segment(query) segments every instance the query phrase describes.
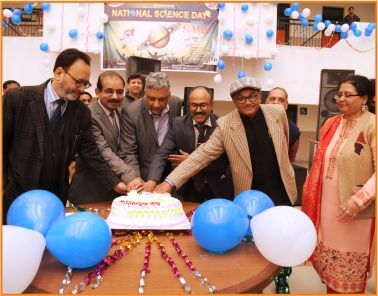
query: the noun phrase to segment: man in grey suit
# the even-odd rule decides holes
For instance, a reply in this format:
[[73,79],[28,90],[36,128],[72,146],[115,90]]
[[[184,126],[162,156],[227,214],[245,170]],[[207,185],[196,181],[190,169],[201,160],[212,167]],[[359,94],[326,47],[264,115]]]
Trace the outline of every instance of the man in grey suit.
[[[126,163],[118,156],[119,150],[119,136],[120,107],[124,98],[125,81],[121,75],[114,71],[105,71],[98,78],[97,87],[95,91],[98,100],[88,106],[91,112],[92,120],[92,130],[97,145],[103,157],[107,162],[112,171],[124,182],[128,185],[129,189],[134,189],[143,184],[142,180],[139,178],[133,168]],[[79,155],[76,166],[76,171],[73,177],[68,198],[71,202],[80,204],[83,203],[111,200],[119,195],[119,194],[112,190],[108,190],[101,185],[97,172],[91,168],[85,160]]]
[[169,129],[169,124],[173,118],[181,115],[182,99],[171,96],[170,85],[167,75],[162,72],[153,72],[146,76],[144,97],[131,103],[124,108],[121,120],[121,131],[120,156],[135,169],[137,173],[143,180],[147,180],[148,176],[148,170],[152,159],[157,149],[162,143]]
[[[177,166],[183,161],[198,147],[209,138],[216,127],[216,122],[217,116],[213,114],[213,97],[208,88],[203,86],[199,86],[192,89],[189,95],[188,104],[189,114],[179,117],[173,119],[173,122],[163,143],[156,152],[149,169],[148,180],[145,185],[145,191],[153,191],[158,182],[162,181],[163,172],[167,162],[171,162],[172,166]],[[190,179],[178,192],[183,198],[183,200],[193,202],[201,202],[215,197],[233,199],[233,189],[231,175],[229,168],[229,163],[226,154],[222,154],[219,158],[214,161],[207,167]]]

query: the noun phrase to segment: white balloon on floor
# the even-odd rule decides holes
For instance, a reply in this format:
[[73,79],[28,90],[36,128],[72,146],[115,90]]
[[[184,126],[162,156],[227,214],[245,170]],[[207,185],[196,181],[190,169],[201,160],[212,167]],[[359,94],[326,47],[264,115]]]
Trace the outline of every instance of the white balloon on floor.
[[8,294],[20,294],[28,287],[33,280],[38,270],[45,247],[45,237],[39,232],[21,227],[9,225],[2,225],[2,232],[3,251],[2,258],[3,260],[2,273],[3,293]]
[[317,236],[314,225],[308,216],[299,210],[289,206],[276,206],[265,211],[253,217],[251,221],[251,227],[252,233],[256,247],[265,258],[276,265],[289,267],[301,264],[307,260],[312,254],[316,246]]

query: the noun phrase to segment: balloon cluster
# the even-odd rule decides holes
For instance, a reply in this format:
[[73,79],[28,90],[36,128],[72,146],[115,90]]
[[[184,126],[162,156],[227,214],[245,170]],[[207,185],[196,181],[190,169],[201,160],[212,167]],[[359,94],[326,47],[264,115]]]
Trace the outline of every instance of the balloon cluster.
[[267,260],[281,266],[294,266],[302,263],[308,259],[315,249],[317,237],[315,228],[309,217],[299,210],[292,207],[284,206],[279,206],[275,207],[271,199],[263,192],[256,190],[248,190],[238,194],[233,202],[225,199],[218,198],[207,201],[200,205],[195,212],[192,218],[192,233],[197,243],[203,248],[211,252],[221,254],[237,246],[243,238],[245,236],[253,237],[256,247]]
[[93,266],[102,260],[110,249],[112,236],[108,224],[100,216],[90,213],[76,213],[66,217],[63,204],[57,196],[45,190],[32,190],[19,195],[11,205],[7,214],[7,225],[3,226],[3,275],[7,276],[3,280],[5,293],[22,293],[32,281],[39,267],[45,246],[56,259],[62,263],[73,268],[85,268]]

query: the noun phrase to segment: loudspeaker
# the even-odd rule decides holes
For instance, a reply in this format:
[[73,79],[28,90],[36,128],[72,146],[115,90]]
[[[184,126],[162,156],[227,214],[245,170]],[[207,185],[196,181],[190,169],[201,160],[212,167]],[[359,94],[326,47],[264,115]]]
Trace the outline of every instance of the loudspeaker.
[[[190,92],[191,92],[194,87],[184,87],[184,93],[183,110],[183,115],[186,115],[188,111],[188,105],[187,107]],[[212,88],[205,87],[211,94],[212,100],[214,99],[214,89]]]
[[354,75],[355,71],[353,70],[322,69],[321,72],[320,84],[319,99],[318,121],[317,126],[317,138],[319,141],[319,131],[322,126],[327,119],[335,115],[339,114],[339,109],[334,98],[338,91],[338,85],[340,81],[345,79],[350,76]]
[[160,72],[161,70],[161,61],[159,60],[152,59],[134,56],[131,56],[127,58],[126,72],[126,79],[131,75],[137,73],[145,77],[149,75],[152,72]]

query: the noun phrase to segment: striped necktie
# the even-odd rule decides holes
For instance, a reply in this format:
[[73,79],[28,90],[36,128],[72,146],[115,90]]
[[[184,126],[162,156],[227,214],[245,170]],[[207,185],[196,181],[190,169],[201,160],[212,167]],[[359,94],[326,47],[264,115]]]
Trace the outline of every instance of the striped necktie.
[[66,102],[62,99],[58,99],[56,102],[58,105],[56,109],[54,111],[50,120],[50,121],[54,130],[55,129],[59,126],[61,120],[62,114],[62,105]]

